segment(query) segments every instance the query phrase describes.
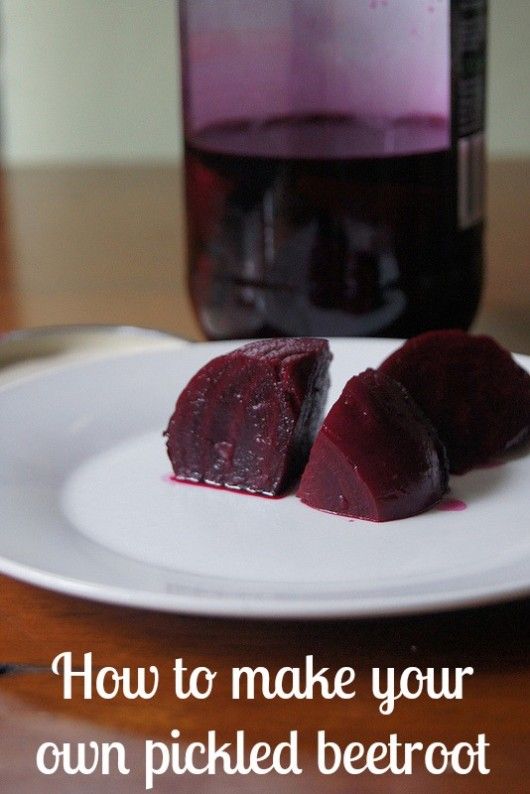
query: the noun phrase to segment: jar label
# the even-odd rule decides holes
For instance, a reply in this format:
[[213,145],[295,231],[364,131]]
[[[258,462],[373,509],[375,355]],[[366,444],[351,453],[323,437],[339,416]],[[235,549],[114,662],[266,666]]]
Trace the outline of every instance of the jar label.
[[458,197],[458,221],[460,228],[468,228],[480,222],[483,217],[484,189],[484,148],[485,83],[486,41],[486,0],[459,0],[455,5],[453,20],[453,60],[455,68],[454,97],[454,120],[453,127],[457,151]]

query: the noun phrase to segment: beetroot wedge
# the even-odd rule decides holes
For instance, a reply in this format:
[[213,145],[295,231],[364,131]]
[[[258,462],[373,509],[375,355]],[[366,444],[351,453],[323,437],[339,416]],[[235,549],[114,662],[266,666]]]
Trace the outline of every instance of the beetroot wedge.
[[168,453],[177,479],[235,489],[257,494],[276,495],[288,488],[299,476],[307,460],[311,445],[321,420],[329,385],[328,369],[331,358],[328,342],[322,339],[266,339],[250,343],[228,354],[213,359],[194,376],[180,396],[166,432]]
[[402,386],[379,372],[368,370],[347,382],[338,401],[332,406],[317,436],[297,494],[306,505],[334,513],[375,521],[385,521],[407,517],[422,512],[440,500],[447,488],[448,475],[445,452],[433,429]]
[[446,448],[451,472],[460,473],[487,462],[528,437],[530,424],[530,375],[515,362],[510,353],[489,336],[474,336],[459,330],[429,332],[411,339],[382,363],[380,370],[403,385],[433,424]]

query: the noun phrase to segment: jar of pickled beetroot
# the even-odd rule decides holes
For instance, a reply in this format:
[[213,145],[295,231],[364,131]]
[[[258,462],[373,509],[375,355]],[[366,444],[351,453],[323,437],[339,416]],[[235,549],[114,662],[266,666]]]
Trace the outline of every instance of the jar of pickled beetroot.
[[204,334],[213,339],[304,335],[343,336],[409,336],[434,327],[469,327],[480,297],[483,265],[483,155],[486,0],[180,0],[180,17],[190,292]]

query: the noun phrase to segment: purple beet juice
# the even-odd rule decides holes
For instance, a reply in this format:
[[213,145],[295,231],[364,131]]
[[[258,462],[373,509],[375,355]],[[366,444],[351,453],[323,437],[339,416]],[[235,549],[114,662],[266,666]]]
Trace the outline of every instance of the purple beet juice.
[[[186,182],[190,292],[203,332],[211,339],[305,335],[344,336],[409,336],[434,327],[468,327],[477,308],[482,276],[482,130],[483,42],[484,4],[480,0],[421,4],[414,0],[397,3],[353,3],[349,0],[282,0],[258,5],[242,0],[184,0],[180,3],[184,101]],[[465,22],[467,38],[457,34]]]

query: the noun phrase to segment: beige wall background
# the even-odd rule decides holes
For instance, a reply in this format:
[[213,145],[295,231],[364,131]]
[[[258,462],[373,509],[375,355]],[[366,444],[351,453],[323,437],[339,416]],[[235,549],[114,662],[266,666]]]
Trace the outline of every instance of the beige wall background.
[[[2,0],[0,7],[0,75],[2,134],[2,157],[5,163],[19,165],[64,162],[176,161],[181,155],[181,131],[179,117],[175,0]],[[530,156],[530,0],[490,0],[490,26],[488,112],[488,141],[492,157]]]

